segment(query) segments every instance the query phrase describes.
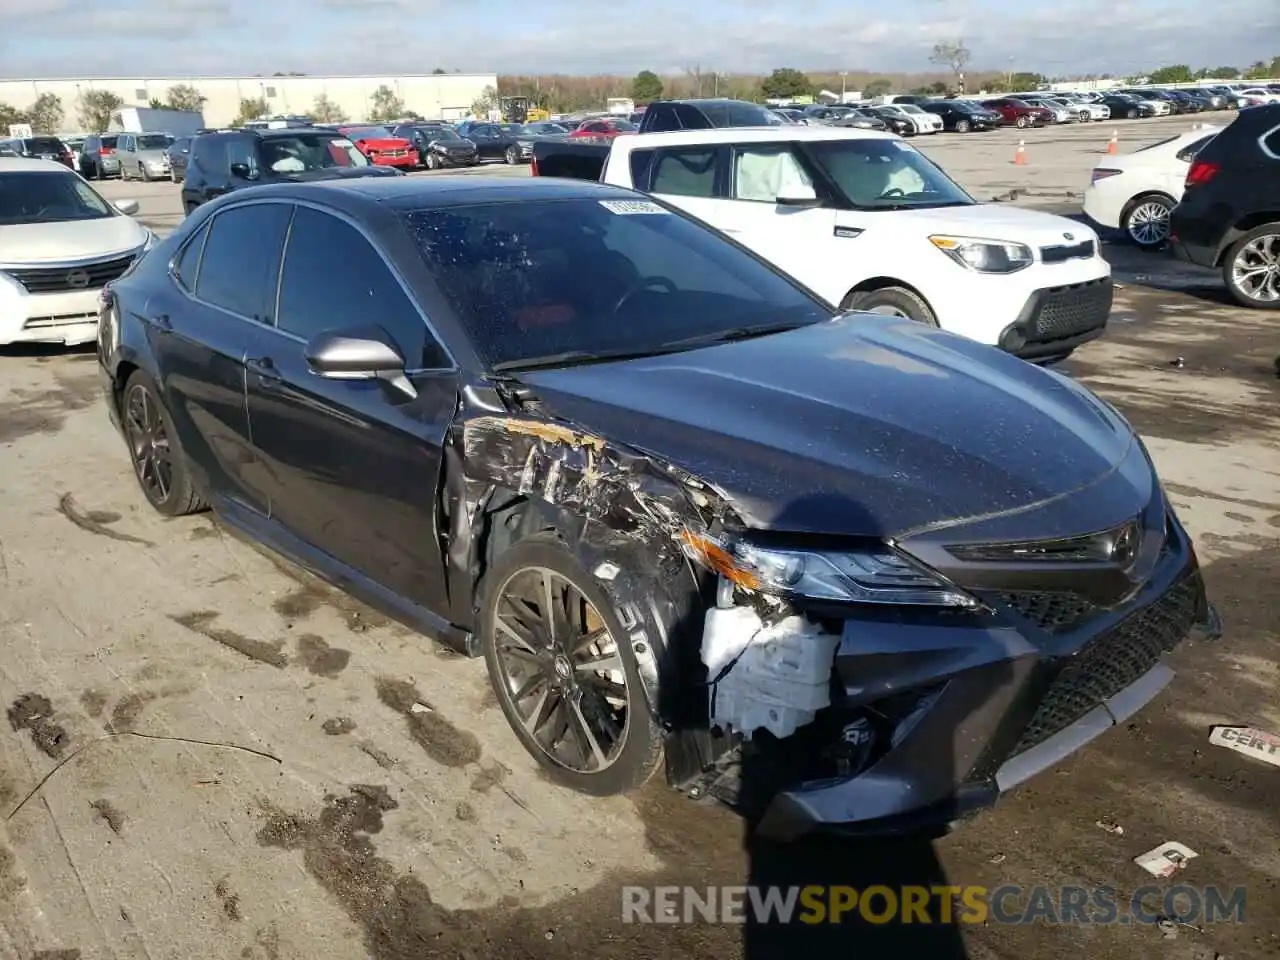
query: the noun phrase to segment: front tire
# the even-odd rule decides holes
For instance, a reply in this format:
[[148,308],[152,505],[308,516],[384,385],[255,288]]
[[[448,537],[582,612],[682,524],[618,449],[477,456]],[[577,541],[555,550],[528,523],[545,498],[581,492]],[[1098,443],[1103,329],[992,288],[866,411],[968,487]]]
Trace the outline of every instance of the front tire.
[[194,489],[186,457],[168,411],[160,397],[154,381],[144,371],[135,371],[125,384],[121,402],[121,419],[135,475],[144,495],[155,510],[163,515],[173,517],[189,514],[205,509],[204,502]]
[[598,796],[621,795],[642,786],[658,768],[662,754],[662,730],[651,715],[629,639],[606,593],[561,540],[548,534],[521,541],[502,554],[484,577],[479,600],[481,639],[490,681],[501,708],[518,740],[556,782],[582,793]]
[[505,163],[509,165],[515,165],[519,163],[520,159],[519,149],[514,146],[511,146],[506,149],[504,156]]
[[1028,117],[1024,115],[1019,115],[1015,121],[1015,125],[1020,129],[1025,129],[1030,125],[1030,121]]
[[971,128],[968,120],[958,120],[955,124],[955,132],[962,134],[969,132]]
[[928,303],[913,291],[904,287],[892,286],[868,291],[853,292],[846,297],[843,306],[846,309],[906,318],[934,327],[939,327],[937,319]]
[[1255,309],[1280,310],[1280,221],[1261,225],[1244,234],[1228,250],[1223,262],[1223,277],[1229,293],[1238,304]]
[[1135,246],[1148,251],[1157,249],[1165,244],[1169,236],[1169,217],[1175,204],[1172,198],[1162,194],[1146,194],[1133,198],[1123,210],[1120,219],[1120,227]]
[[435,170],[439,168],[440,164],[439,157],[433,153],[429,153],[426,158],[425,165],[428,170]]

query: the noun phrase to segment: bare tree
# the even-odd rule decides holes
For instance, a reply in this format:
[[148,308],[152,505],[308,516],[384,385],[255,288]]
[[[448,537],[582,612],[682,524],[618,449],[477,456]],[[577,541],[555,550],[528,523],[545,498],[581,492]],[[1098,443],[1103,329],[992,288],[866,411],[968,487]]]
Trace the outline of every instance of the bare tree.
[[956,77],[961,93],[964,89],[964,80],[965,70],[971,58],[971,51],[965,46],[964,41],[959,39],[952,41],[942,41],[935,44],[930,59],[931,63],[945,66],[951,70]]
[[693,86],[693,97],[702,97],[704,76],[699,63],[683,68],[683,72]]

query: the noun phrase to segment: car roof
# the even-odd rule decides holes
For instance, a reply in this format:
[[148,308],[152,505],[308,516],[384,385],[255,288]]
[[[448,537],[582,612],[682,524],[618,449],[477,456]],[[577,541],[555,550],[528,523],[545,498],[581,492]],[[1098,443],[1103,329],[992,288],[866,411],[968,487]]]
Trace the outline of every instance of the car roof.
[[8,157],[0,156],[0,173],[7,172],[48,172],[71,173],[66,166],[55,161],[39,159],[31,159],[20,157]]
[[[895,135],[880,131],[838,127],[785,125],[764,127],[726,127],[696,130],[667,131],[635,134],[625,138],[625,144],[632,149],[660,144],[677,145],[706,143],[800,141],[813,142],[860,139],[898,139]],[[614,144],[624,143],[620,137]]]
[[364,177],[297,184],[275,184],[254,188],[253,196],[288,196],[303,199],[321,192],[331,192],[348,197],[362,197],[398,210],[452,207],[501,202],[583,199],[636,199],[634,191],[597,182],[563,178],[518,178],[493,176],[443,177],[391,177]]

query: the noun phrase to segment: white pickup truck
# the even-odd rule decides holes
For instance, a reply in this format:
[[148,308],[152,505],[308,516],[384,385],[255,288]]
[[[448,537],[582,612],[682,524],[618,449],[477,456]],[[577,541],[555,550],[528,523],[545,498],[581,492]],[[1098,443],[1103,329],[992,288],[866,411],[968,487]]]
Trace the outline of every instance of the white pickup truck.
[[1034,361],[1058,360],[1104,332],[1113,297],[1109,264],[1101,257],[1096,232],[1063,217],[1001,204],[978,203],[924,155],[893,134],[852,129],[791,125],[687,130],[619,136],[609,146],[568,142],[535,145],[533,174],[594,179],[642,191],[711,225],[787,272],[833,304],[855,310],[895,314],[931,324]]

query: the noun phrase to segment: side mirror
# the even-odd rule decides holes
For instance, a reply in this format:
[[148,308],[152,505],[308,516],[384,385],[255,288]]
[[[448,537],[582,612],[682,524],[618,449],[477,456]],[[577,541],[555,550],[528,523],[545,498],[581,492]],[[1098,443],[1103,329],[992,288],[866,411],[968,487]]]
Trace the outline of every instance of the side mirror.
[[819,201],[816,192],[812,186],[797,184],[792,184],[782,188],[774,200],[778,205],[799,207],[816,205]]
[[256,180],[258,177],[258,172],[247,163],[241,162],[234,162],[230,164],[230,173],[235,177],[245,180]]
[[137,200],[131,199],[121,199],[114,202],[115,208],[121,213],[127,215],[136,215],[139,211],[139,204]]
[[417,396],[417,392],[405,374],[406,360],[379,327],[355,330],[322,332],[309,341],[304,349],[304,354],[312,372],[328,379],[353,380],[382,380],[411,399]]

